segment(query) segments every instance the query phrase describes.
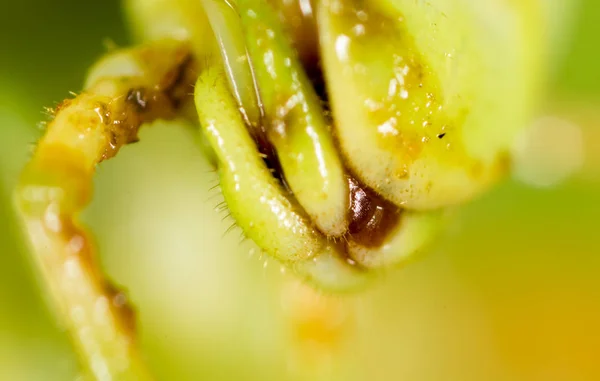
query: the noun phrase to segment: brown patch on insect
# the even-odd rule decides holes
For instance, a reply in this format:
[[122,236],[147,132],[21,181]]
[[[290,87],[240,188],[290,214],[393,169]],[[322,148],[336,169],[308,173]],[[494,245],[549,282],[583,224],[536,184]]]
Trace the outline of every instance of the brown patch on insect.
[[[120,290],[110,282],[103,277],[102,270],[100,269],[90,235],[75,222],[71,213],[62,214],[60,208],[54,211],[56,218],[50,218],[51,223],[45,225],[47,234],[58,236],[60,240],[65,245],[64,256],[64,262],[76,259],[75,263],[88,279],[93,279],[95,286],[107,303],[107,307],[114,311],[111,315],[116,317],[118,320],[114,322],[124,330],[129,338],[133,341],[136,332],[135,313],[132,307],[128,304],[124,292]],[[64,277],[73,276],[68,273]]]
[[186,98],[190,98],[192,84],[197,77],[196,62],[191,53],[187,53],[181,60],[179,64],[166,75],[160,85],[161,92],[170,100],[173,108],[178,109],[180,108],[182,103]]
[[314,8],[309,1],[299,0],[270,0],[268,1],[277,12],[282,25],[289,40],[292,46],[296,51],[300,60],[308,73],[315,69],[315,64],[319,59],[319,41],[317,31],[317,27],[314,15]]
[[114,157],[121,147],[137,139],[138,130],[144,119],[142,115],[138,112],[139,105],[130,103],[127,96],[121,99],[114,100],[107,104],[99,102],[96,107],[97,112],[101,118],[102,123],[105,127],[106,144],[101,159],[101,161]]
[[52,112],[54,115],[61,111],[62,110],[70,106],[72,102],[72,99],[65,99],[56,106],[52,111]]
[[351,240],[364,247],[378,247],[384,244],[390,232],[394,230],[399,222],[401,215],[401,209],[393,204],[385,200],[373,191],[362,185],[358,181],[349,176],[348,181],[350,192],[349,224],[348,237]]
[[132,86],[127,89],[124,96],[112,99],[108,102],[98,102],[95,109],[106,127],[107,144],[100,160],[106,160],[114,156],[122,146],[139,141],[138,132],[142,124],[152,120],[163,118],[168,119],[174,116],[177,112],[187,101],[191,100],[191,87],[196,75],[196,65],[192,55],[188,53],[180,58],[180,62],[172,69],[166,72],[157,86]]
[[118,324],[129,334],[129,336],[132,340],[136,338],[137,324],[136,314],[135,310],[129,302],[126,293],[110,282],[106,282],[104,286],[105,292],[108,298],[109,303],[109,307],[114,310],[119,318]]

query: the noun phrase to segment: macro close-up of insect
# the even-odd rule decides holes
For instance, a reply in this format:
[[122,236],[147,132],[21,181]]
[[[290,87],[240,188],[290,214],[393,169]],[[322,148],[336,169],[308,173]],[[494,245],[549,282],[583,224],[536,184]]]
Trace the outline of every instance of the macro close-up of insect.
[[[84,76],[73,80],[84,85],[64,100],[46,108],[47,118],[28,158],[14,168],[20,172],[11,190],[17,225],[37,279],[76,356],[79,378],[99,380],[200,379],[346,379],[417,380],[461,379],[538,380],[518,371],[491,378],[496,350],[481,350],[474,358],[482,364],[467,373],[463,367],[469,356],[457,342],[477,343],[492,329],[468,297],[490,303],[505,287],[491,281],[488,291],[461,291],[468,280],[444,282],[462,271],[456,256],[434,254],[448,250],[470,252],[448,238],[467,230],[467,241],[477,242],[479,233],[490,251],[519,240],[495,226],[502,214],[520,207],[502,206],[525,196],[508,196],[487,210],[485,199],[513,175],[525,180],[565,176],[581,166],[581,134],[557,122],[536,135],[531,125],[538,116],[560,57],[555,48],[569,31],[568,16],[574,7],[560,1],[374,0],[127,0],[119,2],[131,42],[124,44],[108,43]],[[488,235],[463,228],[461,209],[488,215]],[[427,371],[429,360],[410,359],[413,348],[421,343],[424,354],[439,345],[440,373]],[[395,373],[377,362],[395,363],[395,344],[409,366]],[[477,277],[491,279],[503,272],[481,262]],[[262,264],[235,259],[234,250],[257,253]],[[176,358],[162,367],[153,347]],[[279,364],[261,374],[243,369],[268,368],[259,357]],[[448,323],[425,323],[420,312]],[[403,275],[415,288],[394,286]],[[180,356],[161,344],[164,340],[180,348]],[[449,331],[463,332],[467,335],[443,339]],[[176,297],[185,287],[194,298]],[[510,280],[511,265],[506,265],[503,279]],[[102,35],[112,35],[98,20]],[[485,344],[465,345],[475,352]],[[224,347],[222,357],[209,347]],[[266,268],[269,262],[277,269],[272,275]],[[190,187],[183,178],[199,179]],[[424,300],[441,301],[426,308]],[[196,339],[190,332],[203,325]]]

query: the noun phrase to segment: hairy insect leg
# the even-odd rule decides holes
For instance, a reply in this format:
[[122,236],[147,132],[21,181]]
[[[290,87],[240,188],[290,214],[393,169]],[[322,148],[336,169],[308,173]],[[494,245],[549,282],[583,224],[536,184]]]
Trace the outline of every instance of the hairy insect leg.
[[71,335],[85,370],[98,379],[142,380],[151,378],[145,368],[135,347],[133,315],[124,298],[107,280],[98,266],[90,236],[78,221],[78,215],[90,201],[92,194],[92,178],[97,164],[114,156],[123,145],[137,141],[138,129],[145,123],[161,118],[176,117],[188,100],[195,75],[194,60],[186,43],[171,41],[162,41],[135,48],[114,52],[99,61],[89,74],[84,92],[72,99],[65,100],[54,111],[54,116],[23,173],[16,196],[17,207],[30,240],[34,259],[40,272],[42,284],[49,289],[50,302],[56,306],[59,317]]
[[225,71],[216,67],[209,67],[200,73],[195,90],[195,101],[201,126],[215,152],[218,163],[221,190],[232,216],[247,236],[276,259],[293,269],[297,275],[323,290],[332,291],[346,291],[361,288],[372,276],[359,266],[354,266],[345,256],[341,247],[334,242],[328,240],[313,227],[309,218],[298,205],[296,201],[285,193],[280,183],[272,175],[262,160],[238,110],[235,100],[229,91]]

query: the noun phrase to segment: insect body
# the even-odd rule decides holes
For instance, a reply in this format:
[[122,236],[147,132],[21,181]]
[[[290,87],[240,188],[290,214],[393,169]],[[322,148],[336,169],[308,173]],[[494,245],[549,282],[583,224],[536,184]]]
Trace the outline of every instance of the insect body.
[[[284,1],[248,0],[129,0],[124,2],[140,46],[108,53],[91,69],[83,93],[59,106],[22,177],[17,203],[45,278],[53,287],[64,316],[75,306],[89,312],[98,300],[111,299],[113,291],[93,265],[91,245],[75,219],[91,198],[91,177],[97,164],[114,156],[123,145],[136,141],[139,127],[156,119],[187,118],[197,124],[219,171],[220,187],[231,213],[247,237],[298,275],[327,291],[356,289],[378,271],[410,258],[433,238],[443,209],[466,201],[485,190],[504,174],[508,145],[526,117],[536,83],[529,78],[539,53],[533,49],[541,35],[529,31],[539,3],[530,1],[520,5],[502,0],[490,0],[486,6],[467,1],[361,0]],[[119,369],[119,358],[127,358],[135,364],[118,305],[106,309],[106,329],[113,334],[90,341],[78,336],[75,341],[84,354],[101,353],[112,369]],[[84,293],[74,292],[68,280],[75,273],[86,286]],[[91,320],[70,321],[72,331],[98,322]]]

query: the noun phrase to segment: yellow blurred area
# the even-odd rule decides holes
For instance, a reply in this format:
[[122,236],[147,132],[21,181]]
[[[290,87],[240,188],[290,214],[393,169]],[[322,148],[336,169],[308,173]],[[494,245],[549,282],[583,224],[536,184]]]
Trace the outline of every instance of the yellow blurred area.
[[[539,186],[530,175],[507,180],[485,196],[458,210],[430,252],[401,269],[391,270],[373,288],[360,295],[331,297],[317,293],[298,283],[275,262],[263,257],[253,243],[241,240],[238,228],[225,233],[233,222],[215,209],[222,199],[214,186],[217,178],[199,150],[192,127],[160,122],[141,131],[141,142],[127,147],[114,159],[99,166],[94,201],[83,217],[95,235],[104,269],[124,289],[136,309],[142,350],[158,380],[232,380],[589,381],[600,380],[600,243],[598,236],[600,209],[600,78],[596,70],[600,65],[597,43],[600,2],[583,1],[572,38],[567,43],[539,116],[568,122],[568,129],[541,129],[537,136],[545,150],[522,151],[533,171],[565,170],[550,186]],[[97,3],[25,0],[3,5],[0,14],[11,16],[0,27],[3,57],[0,63],[0,380],[30,381],[75,380],[79,370],[66,334],[55,321],[35,278],[12,208],[10,196],[20,169],[29,155],[29,145],[40,135],[34,125],[44,117],[40,112],[80,87],[87,68],[103,50],[101,42],[106,36],[126,41],[117,1]],[[543,166],[553,157],[573,165]]]

